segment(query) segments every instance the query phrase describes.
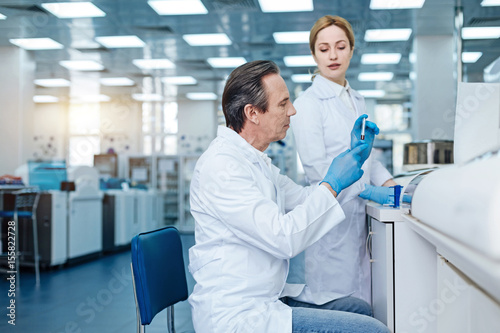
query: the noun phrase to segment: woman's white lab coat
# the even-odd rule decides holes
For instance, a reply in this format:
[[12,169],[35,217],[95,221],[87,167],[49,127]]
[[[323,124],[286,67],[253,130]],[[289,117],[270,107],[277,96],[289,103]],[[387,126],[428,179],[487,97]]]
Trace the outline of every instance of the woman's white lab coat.
[[304,285],[289,285],[285,283],[289,266],[289,259],[317,241],[345,217],[335,197],[324,186],[302,187],[280,173],[265,155],[254,148],[235,132],[225,127],[219,127],[218,136],[198,161],[191,181],[191,211],[195,219],[195,244],[189,251],[189,269],[197,283],[189,299],[192,309],[194,327],[197,333],[212,332],[292,332],[292,310],[278,299],[288,295],[297,296],[302,290]]
[[[367,227],[365,221],[365,201],[358,196],[363,189],[364,183],[380,186],[391,177],[390,173],[377,161],[370,157],[363,165],[364,174],[361,179],[340,193],[338,199],[347,218],[305,252],[305,279],[306,287],[301,295],[295,299],[311,303],[322,304],[341,297],[352,295],[371,303],[370,265],[365,243],[367,235]],[[350,134],[356,119],[366,111],[363,97],[354,90],[350,89],[355,112],[347,107],[334,91],[334,83],[317,74],[312,84],[294,103],[297,114],[290,119],[297,149],[307,177],[311,184],[315,184],[323,179],[333,159],[350,147]]]

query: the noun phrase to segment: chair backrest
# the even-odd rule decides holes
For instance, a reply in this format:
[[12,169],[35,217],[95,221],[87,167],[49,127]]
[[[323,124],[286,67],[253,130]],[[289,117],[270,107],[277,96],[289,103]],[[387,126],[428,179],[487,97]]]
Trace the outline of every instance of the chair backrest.
[[141,325],[149,325],[156,314],[168,307],[176,303],[187,299],[188,293],[184,263],[182,252],[182,246],[179,233],[175,227],[167,227],[157,230],[138,234],[132,240],[131,245],[132,267],[135,286],[136,299],[139,309],[141,321]]

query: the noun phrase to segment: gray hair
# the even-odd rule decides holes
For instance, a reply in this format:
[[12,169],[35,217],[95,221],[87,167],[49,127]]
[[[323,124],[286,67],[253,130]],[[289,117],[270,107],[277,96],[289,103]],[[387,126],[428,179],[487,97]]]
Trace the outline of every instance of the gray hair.
[[230,127],[238,133],[242,130],[245,120],[244,109],[245,105],[249,104],[253,105],[263,112],[267,112],[268,104],[267,95],[262,83],[262,78],[267,75],[280,73],[278,66],[274,62],[265,60],[260,60],[249,62],[242,65],[232,71],[227,80],[222,97],[222,106],[226,122],[226,126]]

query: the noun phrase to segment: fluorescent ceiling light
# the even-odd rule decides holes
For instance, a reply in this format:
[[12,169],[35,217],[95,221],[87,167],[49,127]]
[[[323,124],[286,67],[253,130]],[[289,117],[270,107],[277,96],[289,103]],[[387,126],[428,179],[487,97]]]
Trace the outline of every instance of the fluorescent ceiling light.
[[72,18],[95,17],[103,17],[107,14],[90,2],[59,2],[57,3],[42,3],[41,6],[48,11],[54,15],[59,18]]
[[171,69],[176,67],[174,63],[168,59],[133,59],[133,64],[140,68],[144,70],[157,69]]
[[462,29],[462,38],[465,39],[495,39],[500,37],[500,27],[467,27]]
[[374,10],[387,9],[407,9],[422,8],[424,4],[425,0],[371,0],[370,5],[370,9]]
[[126,77],[116,77],[112,78],[101,78],[100,80],[100,84],[106,86],[131,86],[135,85],[135,81],[132,80]]
[[215,93],[209,92],[201,92],[197,93],[187,93],[186,96],[188,99],[193,100],[215,100],[217,99],[217,95]]
[[297,31],[295,32],[277,32],[273,33],[273,37],[276,43],[279,44],[297,44],[301,43],[308,44],[309,42],[309,38],[310,32],[308,31]]
[[361,57],[361,63],[364,64],[398,64],[401,58],[401,54],[397,53],[373,53],[371,54],[363,54]]
[[231,45],[231,41],[228,36],[224,33],[214,33],[212,34],[189,34],[183,35],[183,39],[191,46],[200,46],[221,45]]
[[490,6],[500,6],[500,0],[484,0],[481,2],[481,6],[485,7]]
[[140,39],[136,36],[130,35],[132,36],[108,36],[96,37],[95,40],[102,45],[107,48],[125,48],[144,47],[145,43]]
[[132,98],[135,100],[142,102],[152,102],[163,101],[163,96],[159,94],[132,94]]
[[287,67],[307,67],[316,66],[316,64],[312,55],[306,55],[304,56],[285,56],[284,58],[284,62]]
[[190,76],[173,76],[169,77],[166,77],[162,78],[162,82],[173,85],[193,85],[197,83],[197,81],[194,77]]
[[211,57],[213,58],[208,58],[207,61],[213,68],[235,68],[245,63],[246,63],[246,59],[242,57]]
[[50,38],[19,38],[17,39],[9,39],[9,42],[17,46],[27,50],[43,50],[56,49],[60,49],[64,48],[64,46]]
[[359,73],[358,78],[359,81],[389,81],[393,79],[394,73],[390,72],[368,72],[364,73]]
[[261,8],[262,12],[292,12],[309,11],[313,11],[314,9],[312,0],[259,0],[259,4]]
[[107,102],[111,100],[110,96],[100,94],[98,95],[88,95],[74,96],[72,97],[70,102],[73,103],[92,103]]
[[54,103],[59,101],[59,98],[49,95],[37,95],[33,96],[33,101],[36,103]]
[[465,63],[474,63],[482,56],[482,52],[463,52],[462,55],[462,62]]
[[385,91],[383,90],[357,90],[357,92],[361,94],[363,97],[368,98],[380,98],[385,96]]
[[312,79],[311,81],[312,75],[310,74],[295,74],[291,76],[292,81],[296,83],[312,83]]
[[82,71],[100,71],[104,69],[103,65],[95,61],[87,60],[69,60],[65,61],[60,61],[59,64],[69,70]]
[[191,15],[206,14],[209,12],[200,0],[169,0],[165,1],[159,0],[152,0],[147,3],[160,15]]
[[404,28],[402,29],[369,29],[365,31],[364,41],[369,42],[375,42],[396,41],[407,41],[412,33],[412,29],[408,28]]
[[39,86],[46,87],[66,87],[70,86],[70,81],[69,81],[65,79],[36,79],[38,80],[34,80],[34,83]]
[[7,17],[4,15],[0,13],[0,20],[5,20]]

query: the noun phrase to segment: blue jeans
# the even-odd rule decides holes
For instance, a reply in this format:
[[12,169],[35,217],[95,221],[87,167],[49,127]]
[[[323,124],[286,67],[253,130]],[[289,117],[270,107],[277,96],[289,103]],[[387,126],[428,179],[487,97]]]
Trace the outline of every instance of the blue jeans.
[[296,301],[287,297],[285,303],[292,307],[292,329],[293,333],[341,333],[345,332],[360,333],[389,333],[388,328],[379,321],[371,317],[372,313],[371,308],[365,301],[352,297],[347,297],[338,299],[322,305],[317,305]]

